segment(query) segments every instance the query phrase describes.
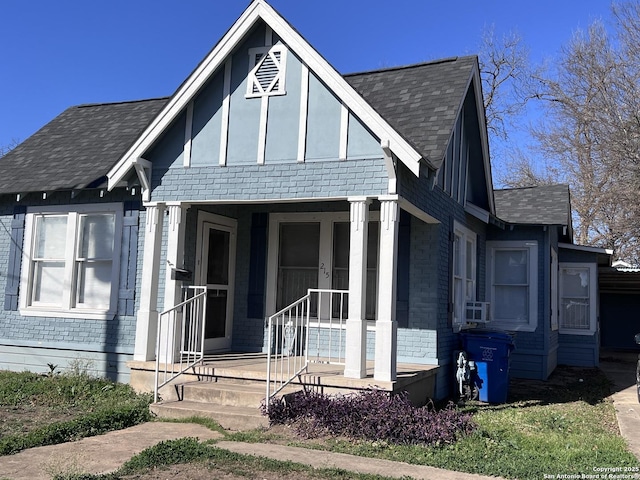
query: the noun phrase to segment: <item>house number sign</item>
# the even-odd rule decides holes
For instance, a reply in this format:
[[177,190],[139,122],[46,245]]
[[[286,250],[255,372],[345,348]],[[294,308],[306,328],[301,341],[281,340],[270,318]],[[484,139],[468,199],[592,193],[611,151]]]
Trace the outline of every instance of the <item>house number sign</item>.
[[330,276],[330,274],[327,268],[326,267],[324,262],[322,262],[319,268],[322,275],[324,275],[324,278],[328,279]]

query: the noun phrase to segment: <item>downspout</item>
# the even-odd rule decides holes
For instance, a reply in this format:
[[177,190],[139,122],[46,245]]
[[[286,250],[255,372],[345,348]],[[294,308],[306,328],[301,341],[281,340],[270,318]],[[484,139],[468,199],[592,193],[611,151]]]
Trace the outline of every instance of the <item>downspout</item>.
[[397,181],[396,166],[394,161],[393,154],[390,148],[390,143],[388,139],[386,139],[381,141],[381,147],[383,151],[385,163],[389,179],[388,190],[388,194],[393,195],[397,194]]

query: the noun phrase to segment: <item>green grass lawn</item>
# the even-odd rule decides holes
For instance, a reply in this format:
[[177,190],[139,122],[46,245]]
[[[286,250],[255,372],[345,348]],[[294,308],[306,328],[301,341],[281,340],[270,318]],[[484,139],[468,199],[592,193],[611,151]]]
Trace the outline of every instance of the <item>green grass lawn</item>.
[[[280,443],[433,466],[452,470],[526,480],[556,478],[560,475],[592,475],[605,468],[631,469],[640,467],[640,463],[627,449],[617,430],[614,407],[608,398],[610,385],[598,369],[558,369],[548,382],[515,381],[511,384],[509,402],[503,405],[466,404],[460,408],[472,414],[477,427],[475,432],[450,445],[435,447],[416,445],[394,445],[380,441],[368,441],[322,436],[310,439],[297,436],[292,428],[284,427],[225,434],[225,440]],[[126,426],[148,420],[148,396],[135,394],[129,386],[92,378],[84,374],[43,375],[0,371],[0,454],[7,454],[41,444],[51,444]],[[247,469],[247,475],[270,472],[271,478],[285,478],[289,475],[305,478],[359,478],[342,472],[316,472],[283,463],[252,463],[246,458],[207,449],[202,450],[190,444],[170,444],[150,449],[142,458],[167,457],[167,464],[186,463],[190,475],[209,470],[215,465],[236,472],[237,478],[244,478],[238,471]],[[126,473],[145,468],[144,461],[133,460]],[[211,421],[199,422],[219,431],[219,426]],[[188,448],[182,454],[179,445]]]
[[52,367],[52,372],[48,375],[25,372],[0,371],[0,455],[12,454],[24,449],[37,446],[54,444],[128,427],[151,419],[148,409],[151,399],[151,395],[137,395],[130,386],[92,377],[80,370],[59,374]]
[[511,405],[501,409],[481,410],[475,415],[479,430],[454,444],[440,448],[426,448],[419,446],[396,446],[371,442],[359,442],[355,445],[343,440],[332,440],[328,444],[332,450],[460,471],[520,479],[542,479],[544,475],[573,474],[593,474],[596,467],[631,467],[640,465],[636,459],[627,451],[623,440],[601,423],[602,418],[611,414],[609,405],[591,405],[587,403],[576,402],[569,405]]
[[392,445],[384,442],[356,441],[345,439],[325,438],[309,440],[279,438],[276,429],[262,433],[254,431],[254,436],[238,434],[236,438],[252,441],[288,442],[292,444],[443,468],[452,470],[526,480],[562,475],[595,475],[599,468],[626,468],[631,470],[640,467],[640,462],[628,451],[624,440],[619,434],[613,405],[607,397],[610,393],[609,382],[598,369],[575,369],[559,368],[548,383],[526,380],[512,382],[509,403],[502,405],[467,404],[462,408],[473,413],[477,428],[474,433],[459,440],[453,445],[431,448],[418,445]]

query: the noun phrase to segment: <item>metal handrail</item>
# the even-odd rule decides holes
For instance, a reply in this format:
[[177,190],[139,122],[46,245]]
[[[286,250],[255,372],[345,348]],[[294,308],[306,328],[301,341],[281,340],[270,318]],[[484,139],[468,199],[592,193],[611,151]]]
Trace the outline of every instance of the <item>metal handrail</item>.
[[[160,313],[158,318],[156,348],[156,361],[154,385],[154,403],[158,402],[159,389],[189,369],[202,362],[204,355],[204,346],[207,286],[190,286],[185,289],[185,300],[174,306]],[[177,342],[177,327],[180,322],[180,338]],[[164,344],[161,344],[163,328],[165,332]],[[160,367],[161,363],[165,364],[162,373]],[[161,373],[163,376],[162,382],[160,379]],[[163,363],[160,358],[164,357]]]
[[[307,370],[310,363],[314,361],[323,363],[344,365],[345,342],[343,341],[345,327],[347,290],[317,289],[308,289],[307,294],[269,317],[267,333],[267,378],[265,406],[268,410],[270,401],[297,377]],[[315,338],[315,360],[310,360],[310,338],[313,334]],[[335,296],[339,296],[339,302],[334,301]],[[311,322],[312,318],[318,321]]]

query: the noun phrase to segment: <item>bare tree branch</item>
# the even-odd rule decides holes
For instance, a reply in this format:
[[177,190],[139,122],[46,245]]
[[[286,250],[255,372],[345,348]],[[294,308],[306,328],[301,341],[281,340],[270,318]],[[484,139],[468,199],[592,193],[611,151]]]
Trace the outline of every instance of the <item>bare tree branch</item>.
[[20,142],[16,139],[12,139],[10,143],[8,145],[4,146],[0,145],[0,158],[1,158],[15,148]]
[[600,21],[595,22],[585,31],[578,31],[563,50],[556,66],[557,74],[541,77],[536,97],[544,101],[545,121],[533,131],[540,151],[548,159],[554,159],[559,176],[571,184],[573,207],[577,214],[576,231],[578,243],[614,248],[617,256],[636,264],[640,263],[640,210],[637,199],[640,183],[640,47],[640,6],[636,2],[614,5],[615,29],[611,34]]

